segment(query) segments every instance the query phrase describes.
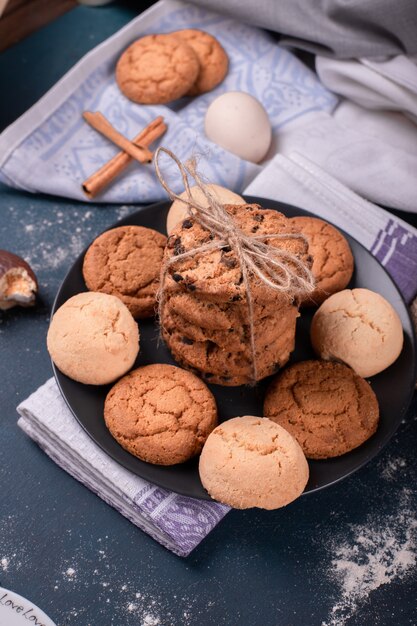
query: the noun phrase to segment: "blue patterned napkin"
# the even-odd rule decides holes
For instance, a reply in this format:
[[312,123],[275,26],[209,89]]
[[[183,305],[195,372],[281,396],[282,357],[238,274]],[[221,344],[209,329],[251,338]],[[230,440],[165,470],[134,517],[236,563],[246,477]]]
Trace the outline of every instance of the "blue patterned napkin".
[[[183,161],[194,152],[206,154],[204,173],[208,179],[240,192],[261,170],[260,166],[242,160],[212,143],[204,135],[204,116],[210,102],[223,92],[234,90],[250,92],[266,106],[274,130],[282,128],[293,120],[313,111],[332,112],[337,102],[337,98],[321,85],[317,77],[293,55],[279,46],[271,35],[214,13],[174,0],[162,0],[88,54],[73,68],[38,102],[0,136],[0,180],[16,188],[85,200],[80,184],[119,150],[88,126],[81,116],[84,110],[100,110],[122,134],[131,138],[152,119],[163,114],[168,124],[168,131],[161,141]],[[168,32],[183,28],[200,28],[215,35],[225,48],[230,58],[230,70],[224,82],[213,91],[197,98],[185,98],[168,106],[157,105],[149,106],[135,104],[123,96],[117,87],[114,76],[115,64],[122,51],[136,38],[154,32]],[[127,203],[160,201],[162,192],[152,166],[132,164],[97,201]]]

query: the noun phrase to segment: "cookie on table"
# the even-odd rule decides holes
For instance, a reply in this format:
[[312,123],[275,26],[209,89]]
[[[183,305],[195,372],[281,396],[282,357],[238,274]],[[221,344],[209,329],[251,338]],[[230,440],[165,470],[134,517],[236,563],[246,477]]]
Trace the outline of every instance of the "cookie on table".
[[316,288],[314,292],[302,300],[302,304],[306,306],[320,305],[327,297],[336,292],[343,290],[348,284],[352,276],[354,268],[354,259],[348,242],[338,229],[321,219],[307,216],[292,217],[292,221],[308,239],[309,245],[309,253],[314,258],[311,270],[316,280]]
[[127,307],[115,296],[102,293],[84,292],[70,298],[56,311],[51,321],[47,337],[47,347],[50,355],[55,364],[65,375],[81,383],[93,385],[101,385],[113,382],[130,370],[134,363],[139,351],[139,332],[138,327]]
[[163,104],[177,99],[183,96],[192,88],[198,77],[200,70],[200,63],[194,50],[185,40],[170,34],[153,34],[142,37],[130,45],[119,58],[116,68],[116,80],[121,91],[126,97],[135,102],[143,104]]
[[378,401],[370,385],[347,366],[336,362],[312,360],[292,364],[274,379],[267,391],[264,404],[264,412],[265,416],[282,426],[297,439],[308,459],[323,459],[340,456],[358,447],[373,435],[377,429],[379,418]]
[[96,239],[87,250],[83,264],[83,276],[89,290],[102,292],[114,295],[121,299],[135,318],[143,318],[150,317],[155,314],[156,295],[159,285],[160,272],[166,241],[166,237],[155,230],[139,226],[128,225],[115,228],[105,232]]
[[197,96],[210,91],[222,82],[228,71],[229,62],[227,54],[217,39],[207,32],[195,29],[185,29],[173,33],[192,47],[198,58],[200,65],[200,70],[195,82],[186,95],[191,96]]
[[209,434],[217,424],[217,407],[213,396],[210,391],[200,379],[191,373],[174,366],[163,364],[153,364],[136,369],[121,379],[110,391],[105,399],[104,414],[105,422],[111,434],[122,447],[142,460],[153,464],[164,465],[172,465],[186,461],[200,452]]
[[203,485],[213,499],[238,509],[257,507],[271,510],[287,505],[301,495],[308,481],[309,471],[306,459],[297,441],[283,428],[268,419],[249,416],[232,418],[215,428],[206,441],[199,462],[199,473]]

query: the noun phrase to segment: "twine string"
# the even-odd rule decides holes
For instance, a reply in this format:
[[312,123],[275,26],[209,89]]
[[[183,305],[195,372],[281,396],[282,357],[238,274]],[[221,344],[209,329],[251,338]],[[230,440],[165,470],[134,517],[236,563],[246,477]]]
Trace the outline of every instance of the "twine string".
[[[186,205],[189,213],[201,226],[217,237],[212,242],[203,244],[192,249],[178,254],[166,260],[162,267],[159,294],[159,316],[161,321],[165,295],[165,280],[169,267],[186,259],[221,249],[226,246],[230,246],[237,258],[242,274],[242,281],[245,288],[247,301],[253,376],[255,382],[257,378],[257,372],[254,320],[254,305],[250,282],[250,275],[257,276],[261,282],[273,290],[288,294],[289,298],[312,293],[315,287],[314,278],[308,266],[294,253],[265,243],[265,240],[294,239],[307,243],[305,236],[300,233],[267,234],[250,236],[242,231],[222,204],[213,194],[198,172],[195,157],[183,164],[168,148],[160,147],[156,150],[154,158],[155,168],[158,179],[172,201],[176,200]],[[162,174],[159,161],[162,152],[174,161],[180,172],[186,193],[186,197],[182,197],[173,191]],[[188,177],[192,178],[208,203],[208,207],[195,200],[192,195]]]

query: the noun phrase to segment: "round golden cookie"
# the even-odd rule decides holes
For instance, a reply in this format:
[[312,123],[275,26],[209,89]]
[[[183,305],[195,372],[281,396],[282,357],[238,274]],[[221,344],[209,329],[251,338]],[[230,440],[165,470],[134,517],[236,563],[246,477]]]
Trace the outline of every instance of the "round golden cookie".
[[359,376],[368,377],[376,375],[394,363],[402,351],[404,336],[401,319],[391,304],[381,295],[366,288],[357,288],[352,290],[347,289],[332,295],[319,307],[314,316],[310,328],[310,337],[313,348],[318,357],[325,360],[333,360],[345,363],[353,369]]
[[379,416],[378,401],[370,385],[350,368],[340,363],[311,360],[292,364],[274,379],[267,391],[264,403],[264,415],[282,426],[297,439],[308,459],[324,459],[342,455],[359,446],[374,434],[378,426]]
[[292,217],[292,221],[308,239],[309,247],[309,253],[313,258],[313,264],[311,270],[316,281],[316,288],[312,294],[304,299],[301,304],[309,306],[319,305],[332,294],[342,290],[347,286],[352,276],[354,268],[354,259],[348,241],[334,226],[321,219],[307,216]]
[[83,267],[83,276],[89,291],[97,291],[114,295],[121,299],[135,318],[143,318],[150,317],[155,314],[156,295],[159,285],[160,272],[166,241],[166,237],[155,230],[139,226],[129,225],[115,228],[105,232],[96,239],[89,247],[84,258]]
[[217,424],[217,410],[214,397],[204,383],[195,375],[177,367],[165,364],[153,364],[136,369],[120,380],[110,391],[105,399],[104,414],[105,422],[112,435],[124,449],[144,461],[160,465],[171,465],[184,462],[200,452],[209,434]]
[[197,29],[185,29],[173,33],[192,47],[198,58],[200,65],[200,70],[196,81],[186,95],[191,96],[197,96],[210,91],[223,81],[228,71],[229,62],[227,54],[217,39],[208,33]]
[[308,481],[309,471],[306,459],[297,441],[284,429],[268,419],[248,416],[231,419],[219,425],[209,436],[204,446],[199,463],[199,472],[202,483],[212,498],[235,508],[242,509],[257,507],[271,510],[284,506],[300,496]]
[[116,80],[120,89],[126,97],[135,102],[145,104],[162,104],[178,99],[187,93],[197,79],[200,69],[198,58],[192,47],[182,39],[171,34],[156,34],[145,36],[131,44],[119,58],[116,68]]
[[84,292],[71,297],[55,313],[50,324],[47,337],[47,349],[55,364],[65,375],[81,383],[92,385],[103,385],[113,382],[130,370],[134,363],[139,351],[139,333],[138,326],[126,306],[115,296],[102,293]]

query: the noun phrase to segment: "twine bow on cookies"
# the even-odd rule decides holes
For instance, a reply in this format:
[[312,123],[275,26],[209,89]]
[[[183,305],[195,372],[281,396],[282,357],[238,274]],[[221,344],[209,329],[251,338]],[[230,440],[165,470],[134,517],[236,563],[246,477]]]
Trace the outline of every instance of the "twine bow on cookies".
[[[246,292],[248,307],[253,373],[253,379],[257,380],[256,355],[253,304],[250,285],[250,275],[257,276],[259,280],[273,290],[287,294],[291,298],[298,296],[304,296],[313,292],[315,287],[315,280],[308,266],[296,255],[286,250],[267,244],[264,240],[295,239],[307,241],[302,233],[285,233],[254,235],[248,235],[241,230],[233,218],[205,184],[197,170],[196,158],[192,158],[184,164],[168,149],[159,146],[155,153],[154,160],[156,173],[161,184],[172,200],[178,200],[187,205],[189,213],[198,223],[216,236],[214,240],[168,259],[163,266],[161,276],[159,306],[161,312],[163,301],[165,276],[169,267],[187,258],[221,249],[226,245],[230,246],[237,258],[242,274],[242,279]],[[159,161],[161,153],[168,155],[178,166],[188,198],[182,198],[170,188],[161,172]],[[188,176],[192,178],[209,203],[207,208],[192,198]]]

